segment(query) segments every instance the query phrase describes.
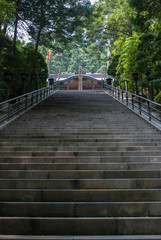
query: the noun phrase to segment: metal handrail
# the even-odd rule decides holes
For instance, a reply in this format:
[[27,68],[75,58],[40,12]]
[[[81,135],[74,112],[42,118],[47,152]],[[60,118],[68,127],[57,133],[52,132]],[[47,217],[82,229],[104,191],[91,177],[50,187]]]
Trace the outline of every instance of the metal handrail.
[[26,94],[16,97],[6,101],[0,103],[0,125],[6,123],[4,122],[8,122],[16,116],[20,115],[23,112],[34,106],[40,102],[53,94],[59,90],[59,83],[57,82],[52,85],[48,87],[42,88]]
[[136,113],[149,122],[154,126],[161,130],[161,104],[155,102],[150,100],[143,97],[127,91],[114,87],[103,82],[102,86],[103,91],[107,92],[107,93],[120,102]]

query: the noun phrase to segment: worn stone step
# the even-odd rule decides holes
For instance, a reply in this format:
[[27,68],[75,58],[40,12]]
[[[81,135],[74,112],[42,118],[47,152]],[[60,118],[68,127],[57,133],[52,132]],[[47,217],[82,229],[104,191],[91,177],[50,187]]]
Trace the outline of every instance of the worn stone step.
[[27,142],[31,144],[32,143],[38,142],[39,143],[45,143],[52,142],[53,144],[56,143],[73,143],[71,142],[80,143],[123,143],[127,142],[138,143],[138,142],[143,143],[141,142],[148,143],[153,143],[155,144],[160,143],[161,137],[157,138],[146,136],[145,136],[141,138],[133,136],[129,136],[125,138],[122,138],[121,136],[117,138],[111,137],[113,138],[96,138],[98,137],[93,138],[79,139],[81,138],[66,139],[58,138],[58,139],[50,137],[46,137],[39,135],[41,136],[29,138],[24,138],[16,137],[16,134],[15,137],[11,138],[10,138],[7,136],[3,138],[0,137],[0,142],[2,143],[6,142],[11,143],[17,143],[22,142],[20,143],[25,143]]
[[[132,131],[133,130],[124,130],[126,129],[120,130],[109,130],[107,131],[105,130],[101,132],[91,131],[90,133],[89,131],[85,132],[61,132],[55,131],[55,132],[44,130],[44,131],[42,130],[38,132],[34,131],[34,128],[33,131],[20,131],[16,133],[16,137],[38,137],[41,131],[41,136],[47,137],[60,138],[69,138],[73,137],[78,138],[92,138],[96,136],[100,136],[103,138],[109,137],[112,136],[119,135],[122,137],[132,136],[132,135],[140,137],[141,136],[150,134],[151,135],[154,137],[155,135],[159,137],[160,137],[159,134],[155,133],[154,135],[154,131],[152,129],[148,130],[147,129],[143,130],[136,129]],[[15,137],[15,132],[13,132],[11,131],[8,135],[8,136],[13,137]],[[2,133],[1,136],[1,137],[6,136],[6,133]]]
[[92,141],[90,140],[96,141],[100,140],[101,141],[111,141],[111,139],[114,139],[115,141],[119,139],[123,141],[133,141],[134,138],[134,141],[140,140],[141,141],[147,140],[146,139],[151,141],[151,137],[153,140],[155,137],[155,141],[159,141],[161,140],[161,136],[159,135],[155,136],[155,134],[148,134],[144,133],[136,134],[132,133],[130,134],[120,134],[98,135],[94,134],[93,136],[91,135],[76,135],[75,137],[72,135],[60,136],[46,135],[42,134],[28,135],[27,134],[23,136],[24,135],[18,135],[12,134],[14,135],[1,136],[0,142],[1,141],[3,141],[7,139],[13,140],[19,140],[24,139],[24,141],[29,141],[35,139],[36,141],[43,138],[44,139],[52,141],[60,141],[61,138],[61,141],[81,141],[79,140],[86,141]]
[[161,179],[159,178],[151,178],[149,179],[145,178],[143,179],[107,179],[85,179],[81,180],[75,179],[53,179],[47,180],[49,179],[42,180],[34,179],[26,179],[28,180],[21,179],[17,180],[13,179],[12,180],[8,179],[0,179],[0,189],[157,189],[161,188]]
[[40,218],[8,217],[0,217],[1,227],[0,234],[25,235],[25,234],[32,235],[38,235],[36,234],[45,235],[68,235],[66,234],[73,235],[86,235],[84,234],[93,235],[100,235],[100,234],[104,235],[125,234],[125,235],[136,234],[161,234],[161,230],[160,226],[161,222],[161,217],[152,217],[146,218],[148,217],[118,218],[110,218],[106,217],[98,218],[53,218]]
[[29,236],[15,235],[17,236],[10,235],[4,236],[6,235],[0,235],[0,239],[3,240],[161,240],[161,235],[116,235],[106,235],[88,236],[90,235],[84,236],[63,236],[55,236],[57,235],[51,236],[46,235],[44,236],[37,236],[39,235],[34,236],[28,235]]
[[110,217],[136,217],[145,216],[143,217],[151,216],[161,216],[161,211],[156,215],[156,209],[160,209],[161,202],[153,203],[155,202],[130,202],[124,203],[120,202],[116,203],[107,203],[101,202],[97,203],[76,203],[72,202],[68,203],[58,202],[54,203],[48,202],[44,203],[40,202],[2,202],[0,210],[0,216],[7,217],[65,217]]
[[124,157],[114,156],[105,156],[107,157],[100,156],[76,157],[67,157],[69,156],[61,157],[54,157],[50,156],[46,157],[36,156],[32,157],[24,156],[19,156],[13,157],[15,156],[10,157],[0,156],[0,163],[45,163],[43,162],[50,163],[95,163],[119,163],[117,162],[124,163],[136,162],[138,163],[142,162],[143,163],[151,162],[152,163],[156,163],[161,162],[161,157],[159,156],[154,156],[156,155],[152,156],[128,156]]
[[39,130],[33,128],[31,129],[24,128],[23,130],[19,129],[14,129],[14,131],[11,130],[13,129],[9,129],[7,133],[6,131],[1,132],[1,138],[4,138],[9,136],[12,137],[17,136],[29,138],[28,137],[44,136],[48,138],[60,138],[69,137],[73,136],[73,138],[77,138],[78,136],[86,138],[88,135],[89,137],[89,138],[99,135],[97,136],[102,136],[102,138],[106,137],[113,136],[117,134],[121,137],[122,135],[124,139],[124,137],[129,135],[130,137],[134,136],[134,138],[139,137],[144,135],[146,136],[151,133],[153,139],[154,137],[159,138],[160,138],[159,132],[155,131],[151,128],[143,128],[141,129],[137,128],[133,129],[127,127],[126,129],[121,127],[120,125],[120,129],[115,129],[117,128],[111,126],[110,129],[106,128],[105,128],[101,130],[90,129],[92,130],[86,129],[83,131],[78,130],[72,131],[61,131],[59,127],[55,130],[51,130],[50,128],[43,128],[43,127]]
[[142,217],[152,217],[161,216],[161,202],[114,202],[116,203],[108,202],[82,202],[78,203],[74,202],[52,202],[54,203],[48,202],[1,202],[0,209],[0,216],[7,217],[65,217]]
[[[80,152],[85,151],[85,152],[89,151],[88,152],[98,151],[101,152],[118,151],[122,152],[123,151],[134,152],[134,151],[138,152],[143,151],[147,151],[147,146],[143,147],[145,146],[118,146],[114,147],[108,146],[104,147],[98,146],[60,146],[54,146],[48,147],[50,146],[41,147],[43,146],[38,147],[32,146],[28,146],[27,148],[28,152],[43,152],[62,151],[67,152],[65,151]],[[1,147],[0,149],[0,153],[7,152],[9,155],[9,152],[26,152],[26,146],[19,146],[15,147],[13,146],[10,146],[6,147]],[[158,150],[160,153],[161,149],[161,146],[148,146],[148,151],[154,152],[153,151],[157,152]]]
[[144,169],[150,170],[154,169],[155,170],[161,169],[161,162],[153,163],[142,163],[135,162],[131,163],[0,163],[0,170],[146,170]]
[[159,189],[109,189],[111,190],[103,189],[102,190],[96,189],[83,189],[79,190],[73,189],[74,190],[68,189],[52,189],[48,190],[36,189],[0,189],[0,201],[9,201],[24,202],[29,201],[29,202],[33,201],[40,202],[134,202],[157,201],[161,201],[161,190]]
[[66,156],[70,157],[75,156],[75,157],[84,156],[86,157],[91,156],[124,156],[154,156],[158,157],[157,156],[161,157],[161,151],[150,151],[146,150],[142,151],[102,151],[74,151],[76,152],[70,151],[30,151],[0,151],[1,157],[6,156],[34,156],[55,156],[62,157]]
[[101,179],[112,178],[160,178],[161,176],[161,171],[157,170],[127,170],[129,171],[123,170],[46,170],[30,170],[26,171],[22,170],[0,170],[0,178],[9,178],[13,179],[17,178],[30,179],[98,179],[103,178]]
[[[44,120],[41,121],[37,123],[37,126],[33,126],[32,123],[26,122],[25,126],[20,122],[18,127],[15,123],[13,128],[9,126],[8,127],[8,128],[3,129],[2,132],[7,134],[8,133],[13,132],[17,132],[17,130],[26,131],[32,131],[33,129],[37,132],[41,132],[43,130],[51,131],[56,132],[54,131],[61,132],[85,132],[89,132],[93,131],[98,132],[102,132],[112,130],[123,130],[121,129],[130,130],[135,130],[139,129],[141,130],[145,129],[152,130],[152,128],[151,126],[147,124],[145,128],[145,122],[136,121],[134,126],[134,123],[127,122],[126,126],[124,121],[119,121],[119,125],[117,125],[118,121],[116,121],[113,119],[110,121],[108,120],[108,124],[106,123],[107,121],[103,122],[101,122],[101,124],[96,126],[93,124],[94,125],[89,125],[87,128],[79,126],[77,128],[69,127],[61,127],[63,126],[58,127],[54,127],[49,125],[50,124],[48,121],[48,124],[44,123]],[[91,117],[90,120],[88,121],[91,121]],[[44,125],[41,124],[43,123]],[[157,129],[156,132],[157,134]]]
[[161,142],[122,142],[83,142],[44,142],[24,142],[20,142],[16,141],[18,142],[0,142],[0,146],[3,147],[8,147],[8,146],[12,148],[15,147],[25,147],[23,146],[32,147],[85,147],[107,147],[136,147],[140,146],[145,147],[161,147]]
[[115,128],[114,123],[112,128],[112,125],[109,129],[109,125],[107,128],[103,129],[91,129],[89,128],[84,130],[82,129],[70,129],[72,130],[65,129],[63,130],[59,128],[55,129],[48,127],[37,128],[33,127],[29,128],[21,128],[23,129],[17,127],[17,129],[15,128],[6,129],[3,131],[2,132],[2,136],[4,135],[11,134],[11,135],[16,133],[17,136],[17,130],[21,129],[18,134],[19,136],[20,134],[24,135],[28,133],[32,135],[39,134],[40,132],[44,134],[50,134],[62,136],[67,135],[92,135],[96,134],[100,135],[105,135],[111,133],[117,133],[115,132],[122,134],[135,132],[135,136],[138,133],[150,133],[158,135],[158,133],[156,130],[155,134],[153,129],[149,127],[145,128],[141,128],[133,127],[128,128],[128,125],[126,128],[120,125],[119,123],[119,128]]

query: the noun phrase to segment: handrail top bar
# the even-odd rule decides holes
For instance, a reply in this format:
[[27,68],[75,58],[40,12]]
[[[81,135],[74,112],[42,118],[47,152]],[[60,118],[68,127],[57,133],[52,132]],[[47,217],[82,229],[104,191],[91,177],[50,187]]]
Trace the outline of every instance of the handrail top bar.
[[[25,97],[32,94],[40,91],[46,89],[48,89],[48,87],[45,87],[40,89],[24,94],[19,96],[5,101],[1,102],[0,101],[0,105],[2,105],[15,100],[19,99],[23,97]],[[53,85],[54,85],[54,84],[53,83]]]
[[151,103],[161,107],[161,104],[155,102],[143,97],[139,95],[137,95],[128,91],[114,87],[115,86],[111,86],[106,83],[103,84],[105,84],[111,88],[113,88],[113,89],[122,91],[122,92],[130,94],[138,98],[140,98]]
[[23,114],[27,111],[46,99],[50,96],[59,91],[59,83],[54,83],[54,84],[49,86],[49,87],[42,88],[25,94],[0,103],[0,110],[1,114],[0,119],[0,129],[4,128],[9,122],[14,120]]

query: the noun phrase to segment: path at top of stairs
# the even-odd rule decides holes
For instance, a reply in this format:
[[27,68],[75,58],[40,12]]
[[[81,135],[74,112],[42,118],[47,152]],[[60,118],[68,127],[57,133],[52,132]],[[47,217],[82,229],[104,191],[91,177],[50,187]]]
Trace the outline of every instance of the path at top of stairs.
[[66,240],[119,239],[161,239],[161,134],[138,116],[106,94],[100,91],[60,91],[55,94],[22,116],[0,132],[0,239],[62,239]]

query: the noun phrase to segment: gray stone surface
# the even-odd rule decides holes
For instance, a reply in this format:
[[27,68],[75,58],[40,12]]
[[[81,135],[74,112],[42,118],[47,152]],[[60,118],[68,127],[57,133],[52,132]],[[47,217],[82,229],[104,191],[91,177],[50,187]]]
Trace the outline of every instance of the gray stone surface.
[[122,239],[127,240],[134,239],[138,240],[161,239],[161,134],[129,110],[107,95],[99,91],[60,91],[25,114],[0,132],[0,239],[42,240],[53,239],[71,240]]

